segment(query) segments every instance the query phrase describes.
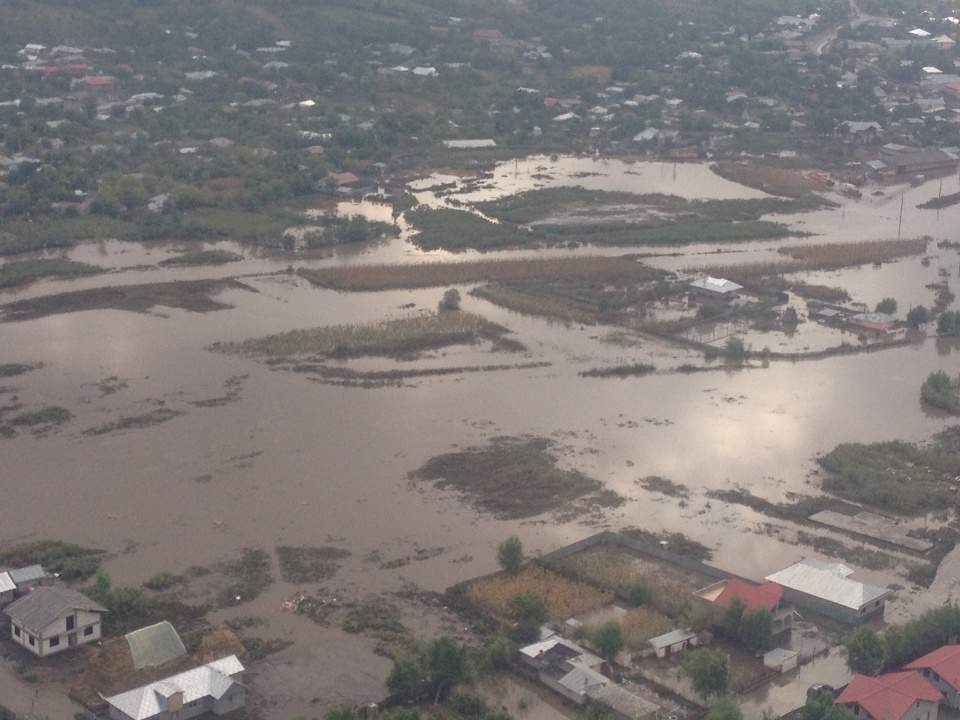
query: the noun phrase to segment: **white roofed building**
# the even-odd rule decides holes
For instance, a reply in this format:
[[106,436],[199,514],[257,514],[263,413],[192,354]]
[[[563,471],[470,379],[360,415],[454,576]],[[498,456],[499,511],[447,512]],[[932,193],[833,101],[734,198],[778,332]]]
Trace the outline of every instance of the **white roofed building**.
[[697,279],[689,284],[690,294],[693,297],[728,302],[739,297],[739,293],[744,287],[730,280],[708,276]]
[[183,720],[208,715],[219,717],[236,711],[245,706],[245,688],[239,681],[244,668],[236,656],[232,655],[202,666],[126,692],[103,698],[109,707],[109,717],[113,720]]
[[883,615],[885,602],[891,591],[886,588],[867,584],[851,579],[852,569],[840,563],[829,563],[807,558],[766,577],[767,581],[774,582],[784,587],[784,597],[796,605],[848,623],[860,623]]

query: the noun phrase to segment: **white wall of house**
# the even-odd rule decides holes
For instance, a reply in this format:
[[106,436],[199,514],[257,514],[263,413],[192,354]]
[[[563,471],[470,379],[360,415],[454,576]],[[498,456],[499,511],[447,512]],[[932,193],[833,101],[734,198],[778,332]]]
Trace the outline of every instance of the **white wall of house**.
[[928,668],[919,672],[926,678],[939,690],[945,695],[945,704],[953,708],[960,708],[960,693],[934,671]]
[[[100,613],[80,611],[73,613],[65,614],[47,627],[38,636],[24,629],[15,623],[11,623],[11,636],[14,641],[40,657],[52,655],[74,647],[99,640],[102,634]],[[67,618],[74,617],[74,629],[67,631]]]
[[[168,711],[152,716],[151,720],[190,720],[208,713],[219,716],[241,709],[245,704],[245,688],[237,683],[217,702],[208,696],[182,705],[179,710],[172,712]],[[109,715],[111,720],[132,720],[132,718],[113,706],[109,707]]]

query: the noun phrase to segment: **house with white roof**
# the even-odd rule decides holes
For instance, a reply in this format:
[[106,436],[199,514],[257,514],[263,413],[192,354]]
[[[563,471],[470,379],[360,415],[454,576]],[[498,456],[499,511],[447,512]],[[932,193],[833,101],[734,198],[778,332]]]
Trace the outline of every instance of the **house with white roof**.
[[691,298],[696,298],[715,301],[730,302],[738,297],[743,286],[727,279],[707,276],[698,279],[690,283],[689,290]]
[[784,589],[784,598],[796,605],[847,623],[857,624],[883,615],[886,599],[891,593],[890,589],[858,582],[850,577],[855,571],[840,563],[829,563],[810,558],[806,558],[784,569],[767,576],[766,580],[781,585]]
[[236,656],[232,655],[207,664],[113,696],[102,698],[108,704],[110,720],[185,720],[209,714],[214,717],[224,716],[243,708],[245,704],[245,687],[240,681],[244,668]]
[[2,572],[0,575],[0,606],[3,606],[11,602],[14,598],[16,586],[8,572]]

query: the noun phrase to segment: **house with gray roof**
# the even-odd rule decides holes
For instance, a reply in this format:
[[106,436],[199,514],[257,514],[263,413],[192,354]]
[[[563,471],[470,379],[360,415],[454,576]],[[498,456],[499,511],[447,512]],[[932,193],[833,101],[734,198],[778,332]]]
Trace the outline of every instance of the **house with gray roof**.
[[799,607],[814,611],[846,623],[857,624],[877,617],[882,618],[887,597],[892,593],[889,589],[859,582],[850,577],[854,571],[841,563],[827,563],[809,557],[764,578],[785,587],[784,597]]
[[209,715],[215,717],[223,716],[243,708],[245,704],[245,688],[240,681],[244,668],[235,654],[207,664],[104,699],[108,705],[110,720],[182,720]]
[[9,605],[3,611],[11,620],[11,636],[14,641],[39,657],[44,657],[61,652],[67,649],[99,640],[101,636],[101,616],[107,609],[77,591],[61,587],[37,587],[33,591]]
[[39,564],[16,569],[12,569],[7,571],[12,581],[16,587],[16,595],[19,596],[29,593],[32,589],[42,586],[49,586],[53,584],[54,577],[49,573]]

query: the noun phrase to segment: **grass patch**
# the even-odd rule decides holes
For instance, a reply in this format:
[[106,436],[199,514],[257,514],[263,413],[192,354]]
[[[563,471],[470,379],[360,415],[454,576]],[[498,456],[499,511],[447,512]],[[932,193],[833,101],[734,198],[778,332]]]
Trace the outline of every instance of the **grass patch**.
[[159,408],[143,414],[134,416],[126,416],[110,422],[84,430],[83,434],[89,436],[97,436],[120,431],[142,429],[166,422],[183,414],[179,411],[168,408]]
[[685,485],[660,476],[648,476],[637,481],[646,490],[671,497],[676,497],[684,499],[689,499],[689,488]]
[[221,563],[217,568],[229,581],[227,586],[220,590],[216,597],[216,603],[218,607],[234,606],[253,600],[269,588],[273,581],[271,570],[271,558],[265,550],[246,548],[238,559]]
[[144,583],[144,587],[148,589],[160,592],[168,590],[184,582],[184,577],[165,572],[155,575]]
[[397,640],[407,635],[408,631],[405,625],[401,622],[399,609],[391,603],[381,598],[373,598],[364,602],[354,605],[348,609],[342,621],[342,629],[346,632],[353,634],[364,634],[388,642]]
[[332,578],[340,568],[339,561],[350,556],[350,552],[340,548],[332,547],[278,546],[276,550],[280,567],[281,575],[286,582],[295,583],[316,582]]
[[15,363],[10,363],[6,364],[0,364],[0,378],[6,378],[20,376],[38,368],[40,365],[34,364],[34,365]]
[[635,376],[644,376],[654,373],[656,369],[655,365],[644,363],[631,364],[600,368],[596,368],[589,370],[580,372],[579,376],[584,377],[608,378],[610,377],[623,378]]
[[133,223],[122,220],[93,215],[68,218],[47,218],[38,222],[18,221],[6,222],[0,236],[0,255],[12,255],[34,251],[69,247],[81,240],[94,239],[98,240],[115,239],[125,239],[135,234],[137,226]]
[[240,255],[228,251],[217,249],[207,250],[190,252],[162,260],[158,265],[166,267],[200,266],[209,265],[221,265],[238,261],[242,259]]
[[409,211],[406,216],[416,231],[411,240],[420,248],[428,251],[442,249],[454,252],[469,249],[484,250],[497,249],[527,244],[530,239],[527,235],[501,224],[493,223],[475,214],[466,211],[450,209],[424,209]]
[[20,261],[10,262],[0,266],[0,289],[20,287],[45,278],[55,278],[66,279],[86,276],[105,272],[102,268],[87,264],[64,259],[33,259]]
[[230,208],[212,207],[193,210],[183,213],[181,224],[184,236],[200,238],[228,238],[236,241],[271,246],[281,246],[285,229],[302,223],[302,219],[295,214],[283,211],[259,212]]
[[588,584],[571,580],[556,572],[535,564],[527,564],[516,574],[498,574],[471,583],[466,590],[466,595],[473,603],[499,619],[506,621],[512,617],[512,602],[517,596],[527,594],[536,596],[544,602],[549,620],[560,621],[607,606],[614,600],[613,594],[596,588]]
[[632,650],[640,650],[645,648],[648,640],[663,634],[673,629],[674,623],[671,619],[654,608],[648,607],[633,608],[618,620],[622,629],[625,646]]
[[955,427],[937,435],[928,443],[918,444],[897,441],[868,444],[850,443],[840,445],[819,460],[820,464],[827,472],[823,483],[824,489],[846,499],[890,511],[910,515],[956,507],[957,501],[952,491],[956,477],[960,476],[960,427]]
[[48,572],[58,574],[62,580],[83,580],[96,573],[105,554],[103,550],[89,548],[60,541],[44,540],[10,546],[0,550],[0,565],[20,567],[36,564],[42,565]]
[[60,314],[84,311],[113,309],[134,312],[146,312],[158,305],[195,312],[209,312],[233,307],[213,299],[213,295],[228,289],[240,289],[257,292],[245,284],[231,279],[220,279],[97,288],[71,292],[17,301],[0,306],[4,322],[32,320]]
[[70,421],[73,417],[72,413],[64,408],[57,406],[48,406],[39,410],[23,412],[14,416],[8,421],[9,425],[16,427],[38,428],[43,427],[51,427],[63,424]]
[[339,290],[360,291],[375,291],[391,289],[435,287],[481,282],[524,282],[534,280],[555,280],[565,278],[621,279],[642,281],[654,276],[662,277],[663,273],[626,258],[594,257],[487,261],[390,265],[373,265],[317,269],[300,269],[297,273],[317,286]]
[[482,512],[501,519],[517,519],[531,517],[552,511],[583,508],[591,504],[610,507],[621,504],[622,498],[604,489],[601,483],[578,471],[558,468],[556,457],[549,452],[553,445],[549,439],[524,437],[500,437],[492,440],[488,445],[440,455],[431,459],[411,475],[412,479],[433,482],[436,488],[455,490],[466,501]]
[[306,355],[336,358],[371,356],[394,357],[408,357],[424,351],[460,344],[473,344],[485,339],[497,341],[510,332],[505,328],[490,322],[475,314],[463,312],[443,312],[368,324],[335,325],[304,330],[298,330],[235,343],[218,343],[211,346],[212,350],[255,357],[272,357],[277,358]]
[[924,403],[955,415],[960,415],[960,376],[954,379],[941,370],[928,375],[921,388],[921,398]]

